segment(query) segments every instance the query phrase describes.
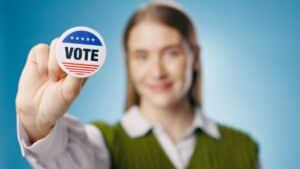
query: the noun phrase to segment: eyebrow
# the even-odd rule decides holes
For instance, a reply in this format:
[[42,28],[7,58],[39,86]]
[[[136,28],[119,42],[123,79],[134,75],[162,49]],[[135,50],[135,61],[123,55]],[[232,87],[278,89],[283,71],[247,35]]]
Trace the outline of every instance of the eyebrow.
[[[182,46],[182,40],[181,42],[167,45],[168,46],[163,47],[160,51],[164,51],[171,48],[177,48]],[[137,53],[148,52],[148,50],[146,49],[136,49],[132,51],[130,51],[128,52],[132,54],[133,53]]]
[[162,48],[162,51],[172,48],[177,48],[182,47],[182,42],[180,42],[178,43],[169,45]]

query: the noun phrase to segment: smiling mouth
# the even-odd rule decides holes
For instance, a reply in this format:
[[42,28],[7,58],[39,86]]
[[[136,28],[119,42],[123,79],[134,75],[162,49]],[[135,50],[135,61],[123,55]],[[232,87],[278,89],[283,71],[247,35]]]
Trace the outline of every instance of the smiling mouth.
[[148,84],[147,87],[151,90],[155,92],[160,92],[168,90],[172,87],[173,83],[169,82],[168,83],[164,83],[152,84]]

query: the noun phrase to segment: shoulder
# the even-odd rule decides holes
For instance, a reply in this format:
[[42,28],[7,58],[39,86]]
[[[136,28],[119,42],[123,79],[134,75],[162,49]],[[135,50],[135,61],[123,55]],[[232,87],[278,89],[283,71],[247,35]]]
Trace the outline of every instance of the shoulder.
[[218,123],[218,125],[220,132],[223,135],[221,136],[226,138],[224,139],[230,139],[227,137],[236,137],[241,139],[245,139],[251,141],[251,140],[254,141],[251,135],[248,133],[237,128],[223,124]]
[[258,152],[259,146],[257,141],[248,133],[237,128],[234,128],[234,127],[222,124],[218,124],[219,131],[221,135],[221,140],[227,144],[229,144],[236,147],[237,146],[240,148],[244,149],[247,148],[250,150],[251,150],[257,154]]
[[119,124],[119,122],[118,122],[114,124],[110,124],[106,122],[99,120],[95,120],[97,121],[93,121],[89,123],[95,126],[100,130],[102,131],[103,130],[110,132],[113,132]]
[[105,141],[108,145],[113,144],[114,138],[115,138],[117,133],[119,133],[122,129],[121,125],[119,121],[113,124],[110,124],[106,122],[102,121],[92,121],[90,124],[94,125],[102,134],[103,137]]
[[113,124],[109,124],[109,123],[103,121],[97,120],[98,121],[93,121],[89,123],[93,125],[97,128],[104,134],[107,135],[113,135],[120,127],[120,123],[119,121]]

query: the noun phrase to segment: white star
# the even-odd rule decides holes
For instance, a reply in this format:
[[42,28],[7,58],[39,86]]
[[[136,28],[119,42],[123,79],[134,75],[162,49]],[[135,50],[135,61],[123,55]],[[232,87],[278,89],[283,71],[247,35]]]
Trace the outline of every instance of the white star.
[[93,37],[92,39],[93,43],[95,40]]
[[75,38],[72,36],[69,38],[72,40]]
[[81,37],[81,40],[84,41],[84,37]]
[[76,37],[76,40],[79,40],[79,37]]
[[85,39],[88,41],[91,39],[87,38]]

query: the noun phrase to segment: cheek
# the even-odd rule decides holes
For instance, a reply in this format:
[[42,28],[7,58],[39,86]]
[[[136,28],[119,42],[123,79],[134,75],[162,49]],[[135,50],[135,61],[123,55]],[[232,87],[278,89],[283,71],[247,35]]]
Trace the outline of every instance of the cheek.
[[134,86],[138,86],[144,81],[146,74],[146,68],[143,66],[142,66],[135,62],[131,62],[130,64],[129,62],[129,72],[134,85]]
[[175,62],[171,63],[168,64],[169,69],[169,73],[170,73],[177,84],[178,87],[184,90],[186,90],[190,87],[192,80],[192,73],[193,71],[192,60],[188,60],[192,58],[184,58]]
[[169,73],[172,77],[172,78],[177,80],[184,81],[186,73],[186,69],[187,65],[186,59],[179,59],[181,60],[177,60],[172,62],[167,63],[168,68],[169,72]]

